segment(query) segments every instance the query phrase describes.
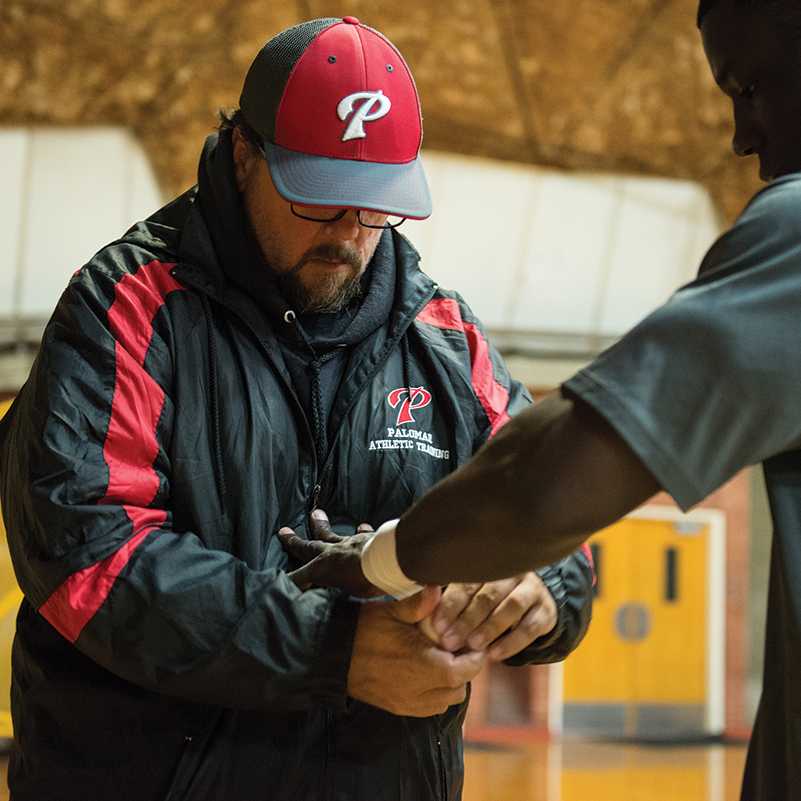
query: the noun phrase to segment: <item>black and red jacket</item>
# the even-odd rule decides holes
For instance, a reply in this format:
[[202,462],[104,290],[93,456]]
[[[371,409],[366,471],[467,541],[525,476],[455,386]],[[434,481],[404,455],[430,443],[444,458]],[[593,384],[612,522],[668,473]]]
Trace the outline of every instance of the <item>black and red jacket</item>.
[[[387,323],[354,349],[330,414],[328,452],[321,461],[307,417],[292,388],[272,323],[247,294],[226,281],[192,190],[105,248],[72,278],[48,325],[31,375],[0,428],[3,513],[17,577],[24,594],[13,652],[12,708],[16,740],[9,773],[13,801],[423,801],[461,797],[463,705],[428,720],[398,717],[346,698],[346,679],[359,605],[333,589],[301,593],[286,576],[287,558],[275,533],[284,524],[305,532],[307,514],[317,503],[340,531],[398,516],[428,488],[462,464],[530,398],[510,376],[462,299],[439,288],[418,268],[418,254],[398,233],[385,233],[376,256],[396,259],[395,301]],[[590,619],[591,567],[582,553],[543,571],[561,610],[556,637],[545,648],[533,646],[510,661],[517,663],[561,660],[580,640]]]

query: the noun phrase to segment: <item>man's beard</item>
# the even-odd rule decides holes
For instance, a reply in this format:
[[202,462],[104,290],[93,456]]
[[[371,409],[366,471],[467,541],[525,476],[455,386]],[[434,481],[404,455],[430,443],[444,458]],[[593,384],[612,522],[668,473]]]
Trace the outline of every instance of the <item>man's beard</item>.
[[[324,245],[308,250],[291,269],[278,275],[278,282],[284,296],[297,313],[334,313],[340,311],[361,295],[362,289],[360,280],[361,266],[361,259],[358,253],[351,249],[334,245]],[[349,265],[352,269],[352,273],[344,278],[333,273],[324,277],[310,289],[302,283],[299,274],[302,268],[309,262],[317,259],[340,262]]]

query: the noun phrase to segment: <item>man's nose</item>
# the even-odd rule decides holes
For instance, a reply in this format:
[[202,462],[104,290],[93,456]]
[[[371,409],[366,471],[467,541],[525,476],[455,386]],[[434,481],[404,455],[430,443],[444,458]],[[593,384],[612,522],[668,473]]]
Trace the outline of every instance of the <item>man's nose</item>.
[[353,209],[349,209],[343,217],[329,224],[330,227],[335,231],[337,236],[344,239],[355,239],[358,235],[360,226],[358,219],[357,211]]

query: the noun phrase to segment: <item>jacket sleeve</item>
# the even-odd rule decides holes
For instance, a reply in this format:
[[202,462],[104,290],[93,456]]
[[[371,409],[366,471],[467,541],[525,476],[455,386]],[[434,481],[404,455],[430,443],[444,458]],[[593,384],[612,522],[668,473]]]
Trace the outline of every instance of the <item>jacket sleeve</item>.
[[[548,635],[535,641],[525,649],[505,662],[511,665],[557,662],[563,659],[578,646],[585,634],[591,619],[594,575],[590,549],[586,546],[559,562],[537,571],[556,602],[558,617],[554,630]],[[478,440],[476,450],[498,432],[508,420],[532,403],[531,395],[522,384],[512,379],[502,357],[488,340],[482,324],[457,294],[460,314],[468,341],[474,390],[477,399],[486,412],[487,425]]]
[[[101,269],[85,268],[72,279],[47,327],[38,359],[0,434],[0,474],[3,510],[17,579],[29,603],[69,642],[103,667],[137,685],[186,699],[236,707],[279,706],[297,708],[323,703],[343,704],[358,608],[335,590],[298,591],[284,572],[254,569],[225,551],[208,549],[194,532],[174,529],[170,498],[169,428],[163,420],[176,412],[170,397],[172,365],[170,342],[187,331],[174,332],[164,306],[169,295],[183,289],[171,276],[169,264],[153,262],[119,278]],[[155,316],[165,323],[156,332]]]

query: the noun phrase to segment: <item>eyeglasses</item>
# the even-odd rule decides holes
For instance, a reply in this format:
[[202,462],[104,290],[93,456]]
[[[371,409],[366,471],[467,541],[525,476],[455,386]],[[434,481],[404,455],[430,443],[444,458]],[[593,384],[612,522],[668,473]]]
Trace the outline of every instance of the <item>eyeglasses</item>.
[[[291,211],[296,217],[306,220],[319,223],[330,223],[340,220],[348,213],[349,209],[345,208],[309,206],[290,204]],[[407,218],[399,216],[386,214],[371,210],[357,209],[356,213],[359,224],[364,227],[374,229],[393,229],[399,227]]]

